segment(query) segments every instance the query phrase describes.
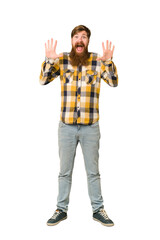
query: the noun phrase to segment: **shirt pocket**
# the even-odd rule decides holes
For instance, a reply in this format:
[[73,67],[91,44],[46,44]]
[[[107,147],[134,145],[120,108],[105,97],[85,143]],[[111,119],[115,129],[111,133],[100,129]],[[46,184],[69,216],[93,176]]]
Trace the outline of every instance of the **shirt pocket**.
[[86,76],[85,80],[87,84],[95,84],[97,80],[98,76],[98,72],[93,70],[86,70]]
[[74,70],[72,69],[65,69],[67,70],[63,70],[63,80],[64,84],[71,84],[73,81]]

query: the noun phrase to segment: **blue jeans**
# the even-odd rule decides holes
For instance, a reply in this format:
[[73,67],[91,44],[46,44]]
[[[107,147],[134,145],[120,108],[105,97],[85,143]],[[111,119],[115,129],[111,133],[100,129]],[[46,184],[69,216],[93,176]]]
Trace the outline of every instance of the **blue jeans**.
[[101,194],[100,177],[98,164],[99,154],[99,144],[100,136],[99,121],[91,125],[73,125],[65,124],[61,121],[59,122],[58,135],[59,150],[60,162],[60,171],[58,179],[59,181],[59,192],[57,200],[57,208],[67,212],[68,208],[70,191],[71,189],[72,178],[72,174],[77,144],[80,142],[84,158],[86,173],[87,173],[88,187],[88,191],[91,202],[93,212],[96,212],[98,209],[103,208],[103,199]]

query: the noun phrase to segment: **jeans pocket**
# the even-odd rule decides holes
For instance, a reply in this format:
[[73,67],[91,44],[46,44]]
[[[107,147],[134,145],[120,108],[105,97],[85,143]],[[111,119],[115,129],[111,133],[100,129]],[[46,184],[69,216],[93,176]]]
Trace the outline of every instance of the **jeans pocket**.
[[95,127],[99,126],[99,121],[96,122],[90,125],[90,127],[94,128]]
[[61,121],[59,123],[59,127],[61,128],[65,126],[66,124]]

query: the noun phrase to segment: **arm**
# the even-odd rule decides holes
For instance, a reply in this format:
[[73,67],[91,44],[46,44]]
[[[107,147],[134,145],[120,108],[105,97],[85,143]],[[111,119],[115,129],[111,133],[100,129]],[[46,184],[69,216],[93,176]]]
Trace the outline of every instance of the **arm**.
[[97,60],[101,60],[101,77],[109,86],[116,87],[118,84],[118,76],[116,67],[112,60],[114,50],[115,46],[114,45],[112,49],[111,46],[111,42],[109,43],[107,39],[106,44],[106,49],[103,42],[102,44],[103,52],[103,56],[98,58],[97,59]]
[[39,81],[41,85],[45,85],[49,83],[54,80],[54,79],[60,75],[59,63],[59,59],[54,60],[54,61],[51,59],[46,57],[45,61],[42,63],[40,77],[39,76]]
[[111,61],[102,61],[101,66],[101,78],[110,86],[114,87],[118,86],[118,78],[117,69],[114,63],[112,62],[114,61],[109,60]]
[[45,42],[45,53],[46,57],[44,62],[42,63],[40,76],[39,78],[40,84],[45,85],[49,83],[54,80],[54,79],[60,75],[59,61],[59,57],[63,56],[62,55],[62,54],[57,55],[56,53],[56,49],[57,41],[55,41],[54,47],[53,44],[53,39],[51,39],[51,43],[48,39],[48,46]]

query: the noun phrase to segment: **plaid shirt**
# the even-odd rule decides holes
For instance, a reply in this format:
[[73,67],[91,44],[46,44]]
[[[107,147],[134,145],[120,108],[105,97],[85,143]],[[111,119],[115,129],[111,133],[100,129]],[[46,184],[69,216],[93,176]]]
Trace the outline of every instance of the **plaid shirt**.
[[99,120],[99,101],[100,87],[101,77],[109,86],[116,87],[118,84],[118,77],[116,67],[112,61],[105,62],[95,60],[100,56],[95,53],[90,53],[89,62],[88,66],[72,66],[70,62],[69,53],[63,53],[63,56],[56,60],[52,62],[52,59],[46,59],[42,64],[40,76],[40,83],[43,85],[47,84],[54,80],[56,77],[60,76],[61,84],[61,113],[60,117],[61,121],[67,124],[83,124],[87,125],[95,123]]

